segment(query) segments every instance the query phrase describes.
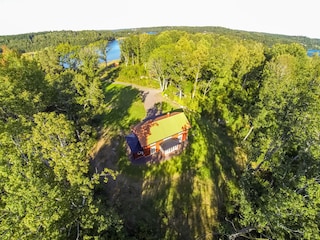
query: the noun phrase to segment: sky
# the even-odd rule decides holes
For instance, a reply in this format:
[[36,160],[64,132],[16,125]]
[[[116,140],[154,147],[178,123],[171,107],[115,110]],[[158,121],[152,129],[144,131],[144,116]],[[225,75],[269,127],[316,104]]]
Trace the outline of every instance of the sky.
[[0,0],[0,35],[10,35],[35,32],[67,30],[112,30],[144,27],[167,26],[216,26],[239,30],[281,34],[293,36],[303,36],[320,39],[320,17],[317,0],[211,0]]

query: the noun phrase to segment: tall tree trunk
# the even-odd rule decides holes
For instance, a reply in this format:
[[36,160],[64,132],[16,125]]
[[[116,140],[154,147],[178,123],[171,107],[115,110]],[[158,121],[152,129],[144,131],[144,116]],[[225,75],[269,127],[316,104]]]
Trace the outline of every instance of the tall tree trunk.
[[253,126],[252,126],[247,134],[244,138],[243,141],[247,141],[246,140],[249,136],[254,128]]
[[193,86],[192,99],[195,97],[197,85],[199,79],[200,67],[199,65],[198,68],[195,79],[195,81]]

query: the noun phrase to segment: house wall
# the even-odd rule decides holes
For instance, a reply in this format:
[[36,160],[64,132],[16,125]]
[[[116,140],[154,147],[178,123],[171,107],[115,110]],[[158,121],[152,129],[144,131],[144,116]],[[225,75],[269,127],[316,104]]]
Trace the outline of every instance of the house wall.
[[144,153],[145,156],[149,156],[150,154],[150,147],[148,146],[143,149]]
[[[178,138],[181,133],[182,135],[182,142],[186,141],[188,137],[188,130],[181,132],[173,135],[167,138]],[[149,156],[150,154],[150,152],[151,146],[155,145],[153,144],[146,146],[143,148],[144,154],[145,156]],[[167,139],[162,139],[164,140],[161,140],[155,143],[156,148],[156,152],[159,152],[160,150],[160,145]]]
[[136,159],[140,157],[144,156],[144,152],[137,152],[139,153],[134,153],[132,154],[134,159]]

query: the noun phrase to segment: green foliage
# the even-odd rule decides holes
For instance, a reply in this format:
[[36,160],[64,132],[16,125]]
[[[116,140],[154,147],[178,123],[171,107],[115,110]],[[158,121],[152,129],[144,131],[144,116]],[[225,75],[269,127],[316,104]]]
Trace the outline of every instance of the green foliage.
[[167,52],[174,52],[175,47],[172,43],[168,45],[163,45],[153,51],[148,61],[148,67],[149,73],[151,77],[152,78],[159,82],[160,89],[163,91],[166,90],[170,82],[171,78],[171,71],[172,73],[171,67],[173,62],[173,58],[176,54],[167,54]]
[[63,31],[43,32],[22,34],[9,36],[0,36],[0,46],[5,45],[11,49],[15,49],[21,52],[31,52],[38,51],[44,49],[48,47],[55,47],[60,44],[68,42],[72,45],[79,45],[84,46],[89,44],[95,42],[103,40],[110,40],[114,39],[114,33],[111,31],[95,31]]
[[97,54],[98,50],[96,46],[90,45],[92,46],[87,46],[81,49],[78,54],[81,64],[80,68],[82,72],[86,74],[88,77],[92,78],[97,75],[96,74],[99,68],[99,55]]
[[138,82],[141,77],[146,76],[146,72],[143,66],[137,65],[132,65],[125,67],[120,70],[118,79],[121,81],[128,82],[134,82],[134,81]]
[[1,226],[0,231],[3,239],[14,239],[18,238],[29,239],[39,238],[46,239],[61,239],[78,236],[93,235],[99,236],[110,227],[113,221],[106,212],[100,212],[98,203],[93,198],[93,188],[96,183],[93,176],[92,180],[88,176],[88,150],[91,146],[90,140],[84,131],[81,135],[82,142],[76,138],[74,125],[62,115],[51,113],[40,113],[34,116],[34,124],[22,119],[18,121],[10,120],[15,128],[20,127],[21,131],[17,131],[8,124],[6,130],[1,136],[2,149],[0,158],[1,174],[3,181],[1,185]]
[[[93,54],[89,59],[80,55],[82,64],[77,72],[71,69],[65,70],[58,67],[57,60],[58,52],[65,53],[72,49],[72,58],[76,58],[78,48],[70,45],[61,45],[56,51],[48,50],[45,54],[54,56],[47,61],[43,56],[33,59],[23,57],[13,51],[7,50],[1,54],[0,65],[0,78],[2,85],[0,89],[1,114],[0,123],[0,174],[1,178],[0,189],[1,194],[0,203],[0,233],[3,239],[32,239],[105,238],[121,236],[121,219],[109,208],[105,208],[94,194],[94,187],[100,183],[100,179],[116,175],[111,171],[106,169],[98,173],[89,173],[89,153],[94,143],[95,132],[90,124],[95,115],[99,113],[104,99],[97,70],[91,68],[95,58]],[[38,64],[35,59],[42,62]]]
[[[123,217],[127,237],[172,239],[230,237],[285,239],[319,239],[319,173],[320,145],[319,132],[320,58],[316,56],[309,58],[304,47],[298,42],[290,44],[273,44],[278,40],[292,42],[289,38],[273,35],[268,39],[263,39],[263,35],[229,31],[225,29],[199,28],[208,32],[194,34],[195,28],[184,27],[173,31],[162,31],[157,34],[139,34],[139,30],[128,36],[129,30],[117,34],[127,36],[121,40],[122,64],[117,70],[119,74],[117,80],[143,85],[156,84],[172,99],[182,104],[192,126],[187,149],[179,156],[159,164],[134,167],[126,158],[123,136],[134,124],[146,117],[140,92],[134,88],[108,83],[102,87],[101,78],[105,71],[98,63],[100,46],[106,43],[102,37],[96,36],[90,45],[60,42],[37,53],[22,56],[3,47],[0,57],[0,176],[2,180],[0,184],[0,233],[4,239],[54,239],[81,238],[118,239],[123,238],[122,223],[117,213]],[[89,152],[94,143],[95,132],[92,123],[101,125],[109,131],[104,136],[116,141],[115,152],[121,155],[116,163],[121,176],[115,192],[110,192],[111,199],[96,193],[103,190],[100,180],[115,177],[115,172],[105,169],[98,173],[89,172]],[[163,109],[172,110],[170,105],[161,104]],[[109,204],[115,207],[115,213]]]
[[207,33],[213,33],[219,35],[226,36],[230,38],[239,40],[242,39],[257,41],[262,43],[268,47],[270,47],[277,43],[285,44],[296,43],[301,43],[309,49],[315,48],[319,49],[319,39],[311,39],[307,37],[303,36],[289,36],[285,35],[256,32],[250,32],[225,28],[221,27],[207,26],[194,27],[182,26],[175,26],[171,27],[154,27],[134,29],[135,30],[131,31],[127,30],[132,34],[133,33],[137,34],[138,33],[148,32],[161,33],[167,31],[177,31],[181,32],[182,31],[190,33],[188,34]]
[[240,222],[245,226],[254,226],[258,232],[274,238],[291,239],[319,239],[319,219],[314,210],[314,206],[318,205],[318,200],[308,195],[309,187],[314,185],[318,178],[319,164],[319,115],[315,113],[319,106],[319,80],[310,59],[301,53],[302,48],[297,45],[287,46],[277,45],[270,61],[265,66],[263,83],[259,97],[260,101],[256,103],[257,113],[253,122],[255,129],[252,135],[251,147],[248,152],[251,161],[255,162],[252,167],[242,178],[243,195],[240,201],[240,208],[239,212],[242,216]]
[[111,128],[119,132],[123,132],[128,129],[134,124],[142,120],[146,116],[145,111],[140,93],[138,90],[131,87],[115,84],[107,85],[105,91],[106,92],[105,101],[107,102],[106,117],[105,121],[106,127]]
[[[319,221],[312,206],[318,205],[316,198],[307,199],[307,193],[298,193],[305,182],[316,182],[319,165],[319,114],[316,114],[319,108],[319,57],[308,58],[305,49],[299,44],[276,44],[271,48],[266,48],[263,44],[249,40],[244,41],[234,38],[212,34],[191,34],[173,31],[160,33],[156,38],[159,46],[152,51],[147,63],[147,70],[151,77],[159,81],[161,89],[194,113],[202,115],[201,119],[206,119],[213,126],[218,123],[221,127],[206,132],[206,125],[196,122],[192,123],[196,141],[192,142],[190,156],[186,157],[190,163],[189,167],[201,166],[197,176],[201,179],[209,179],[220,174],[221,178],[214,178],[218,187],[225,190],[225,203],[219,217],[223,218],[225,213],[228,220],[220,225],[226,235],[232,238],[236,236],[283,238],[318,238]],[[212,149],[208,146],[212,144],[217,145],[218,139],[210,137],[213,132],[219,132],[223,128],[227,136],[232,136],[235,142],[234,155],[230,156],[233,161],[243,167],[247,164],[248,168],[243,168],[243,173],[233,166],[227,166],[225,160],[227,153]],[[169,200],[161,206],[171,212],[174,207]],[[174,198],[176,189],[174,184],[167,195],[168,199]],[[174,169],[166,174],[180,173],[179,165],[176,161]],[[208,167],[207,159],[214,159],[214,166]],[[174,233],[168,231],[166,237],[175,237]],[[303,225],[299,224],[298,216],[302,217]],[[229,174],[224,173],[223,169],[230,169]],[[228,142],[219,135],[223,143]],[[230,229],[230,222],[236,227]],[[243,230],[234,233],[235,228]],[[198,124],[202,127],[196,130]],[[143,61],[138,65],[145,65]],[[175,93],[180,93],[178,98]]]
[[247,182],[244,186],[247,191],[243,191],[240,195],[241,200],[240,211],[242,216],[240,221],[243,226],[252,226],[263,236],[267,236],[272,238],[289,239],[319,239],[319,220],[317,215],[317,211],[319,200],[313,195],[314,187],[319,188],[318,184],[313,179],[309,181],[310,185],[304,183],[305,179],[300,183],[305,184],[303,189],[294,190],[286,187],[282,187],[278,189],[271,185],[268,181],[260,179],[256,177],[247,175],[245,178]]
[[[8,36],[0,36],[0,46],[5,45],[12,49],[15,49],[22,52],[31,52],[40,50],[50,46],[56,46],[62,43],[68,42],[73,45],[79,45],[84,46],[94,42],[101,42],[107,40],[111,40],[118,37],[125,37],[138,34],[153,35],[165,33],[167,35],[157,41],[158,46],[167,43],[167,36],[170,36],[173,40],[181,36],[181,33],[190,33],[194,34],[201,33],[213,33],[230,37],[236,39],[246,39],[260,42],[269,47],[277,43],[287,44],[294,43],[301,43],[309,49],[319,48],[319,39],[312,39],[302,36],[290,36],[274,34],[250,32],[235,30],[219,27],[148,27],[150,28],[126,29],[112,31],[108,30],[100,31],[95,30],[87,31],[59,31],[47,32],[31,33]],[[143,36],[139,41],[144,44],[141,52],[141,57],[144,58],[142,52],[149,48],[151,42],[146,41]]]
[[35,58],[40,64],[42,69],[48,74],[54,74],[59,73],[63,70],[63,66],[60,63],[61,60],[60,59],[61,54],[58,52],[56,48],[50,47],[48,48],[43,49],[45,50],[40,51],[35,54]]
[[5,50],[0,56],[0,86],[0,115],[2,119],[19,115],[30,116],[35,113],[44,109],[48,101],[46,94],[47,94],[47,87],[44,78],[44,73],[40,70],[35,61],[26,59],[15,52],[10,50]]

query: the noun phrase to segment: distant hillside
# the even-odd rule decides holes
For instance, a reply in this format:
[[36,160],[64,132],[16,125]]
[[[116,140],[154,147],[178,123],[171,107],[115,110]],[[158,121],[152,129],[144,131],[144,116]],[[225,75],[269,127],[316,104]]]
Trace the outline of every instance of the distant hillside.
[[198,27],[194,27],[183,26],[179,27],[154,27],[133,29],[130,31],[141,32],[159,32],[167,30],[181,30],[193,33],[200,32],[208,32],[235,37],[241,39],[248,39],[257,41],[263,43],[268,46],[271,46],[276,43],[291,43],[295,42],[300,43],[307,49],[320,49],[320,39],[309,38],[304,36],[293,36],[277,34],[266,33],[260,32],[252,32],[240,30],[236,30],[220,27],[206,26]]
[[61,43],[65,43],[67,42],[74,45],[86,45],[92,42],[103,40],[111,40],[118,37],[123,37],[129,34],[148,32],[157,33],[168,30],[180,30],[192,33],[203,32],[209,32],[224,35],[235,38],[253,40],[260,42],[268,46],[271,46],[276,43],[291,43],[295,42],[300,43],[307,49],[320,49],[320,39],[315,39],[302,36],[292,36],[276,34],[253,32],[238,30],[227,29],[229,28],[207,26],[201,27],[187,27],[183,26],[172,27],[164,26],[162,27],[153,27],[129,29],[109,30],[100,31],[96,30],[78,31],[61,31],[43,32],[22,34],[18,35],[0,36],[0,46],[5,45],[10,48],[19,50],[21,52],[30,52],[39,50],[49,46],[55,46]]
[[15,49],[23,53],[26,52],[31,52],[39,50],[49,46],[56,46],[62,43],[69,43],[73,45],[84,45],[101,40],[110,40],[114,39],[113,31],[101,31],[89,30],[87,31],[57,31],[47,32],[29,33],[17,35],[0,36],[0,47],[4,45],[12,49]]

